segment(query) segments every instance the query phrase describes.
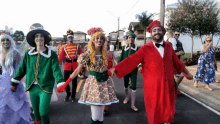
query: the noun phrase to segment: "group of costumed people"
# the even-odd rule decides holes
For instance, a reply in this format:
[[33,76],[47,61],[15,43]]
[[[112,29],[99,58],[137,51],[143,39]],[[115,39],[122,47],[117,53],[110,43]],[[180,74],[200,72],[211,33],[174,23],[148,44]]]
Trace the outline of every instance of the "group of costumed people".
[[[174,80],[174,74],[184,72],[189,79],[194,78],[188,71],[183,63],[179,60],[174,51],[171,44],[163,41],[163,37],[166,32],[165,28],[156,20],[149,25],[147,31],[152,35],[152,41],[144,45],[138,49],[134,43],[135,35],[133,31],[129,31],[127,36],[128,44],[122,48],[122,52],[117,65],[113,67],[114,58],[109,50],[110,37],[106,38],[101,28],[96,28],[91,34],[91,40],[89,41],[87,50],[83,52],[80,46],[73,42],[73,32],[68,29],[67,36],[68,44],[62,46],[58,57],[56,53],[46,46],[51,40],[51,34],[42,28],[44,27],[37,27],[31,30],[27,35],[26,39],[31,48],[25,52],[22,62],[18,52],[13,49],[13,39],[8,35],[1,35],[0,40],[0,65],[1,69],[0,78],[0,124],[10,124],[14,123],[21,124],[32,124],[30,115],[31,111],[27,96],[24,92],[29,91],[36,124],[50,124],[49,113],[49,108],[55,80],[57,84],[57,92],[61,93],[66,90],[67,95],[63,101],[67,101],[71,97],[73,102],[75,101],[77,78],[78,74],[85,68],[89,71],[89,75],[85,82],[81,96],[78,102],[79,103],[91,106],[91,115],[90,124],[96,124],[103,123],[104,117],[104,109],[107,110],[107,106],[119,102],[115,92],[112,76],[115,73],[118,78],[124,77],[124,89],[125,95],[124,104],[128,103],[128,83],[130,77],[132,90],[131,97],[131,108],[135,111],[139,111],[135,106],[137,71],[139,70],[143,75],[143,86],[146,112],[149,124],[169,123],[173,123],[174,119],[176,90]],[[64,72],[64,79],[59,65],[65,57]],[[26,86],[25,90],[21,80],[26,74]],[[69,82],[72,82],[72,92],[70,92]]]

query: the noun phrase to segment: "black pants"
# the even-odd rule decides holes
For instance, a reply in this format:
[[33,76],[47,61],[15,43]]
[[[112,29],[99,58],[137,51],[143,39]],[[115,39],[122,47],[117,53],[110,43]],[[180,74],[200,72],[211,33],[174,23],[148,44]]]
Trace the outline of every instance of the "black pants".
[[[70,91],[70,87],[71,86],[67,85],[66,90],[67,96],[70,97],[70,95],[72,99],[75,99],[77,84],[77,77],[79,76],[76,76],[72,81],[72,96]],[[68,71],[64,70],[64,80],[67,81],[70,76],[73,72],[74,71]]]

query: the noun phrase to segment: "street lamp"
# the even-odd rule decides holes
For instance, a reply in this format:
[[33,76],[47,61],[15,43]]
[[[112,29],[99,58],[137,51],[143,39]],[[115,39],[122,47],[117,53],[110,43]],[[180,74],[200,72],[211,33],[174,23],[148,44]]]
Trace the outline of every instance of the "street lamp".
[[118,19],[109,11],[106,11],[112,14],[118,21],[118,32],[116,44],[117,46],[118,51],[119,49],[119,16]]

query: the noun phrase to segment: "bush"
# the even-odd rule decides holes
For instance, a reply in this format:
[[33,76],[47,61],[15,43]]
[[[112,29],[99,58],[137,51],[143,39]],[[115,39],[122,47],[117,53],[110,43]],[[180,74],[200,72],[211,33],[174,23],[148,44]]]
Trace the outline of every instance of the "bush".
[[198,60],[200,56],[200,53],[194,53],[192,58],[186,58],[186,61],[185,65],[188,66],[193,65],[197,65],[198,64]]
[[[193,54],[193,58],[186,58],[185,66],[186,64],[186,66],[197,65],[198,64],[198,60],[200,56],[200,52],[199,54],[198,52]],[[220,52],[215,52],[215,56],[217,62],[218,61],[220,60]]]

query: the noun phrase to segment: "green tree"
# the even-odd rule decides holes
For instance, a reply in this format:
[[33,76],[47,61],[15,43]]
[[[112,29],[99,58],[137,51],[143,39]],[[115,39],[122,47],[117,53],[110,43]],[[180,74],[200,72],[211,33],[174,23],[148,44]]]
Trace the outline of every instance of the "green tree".
[[134,27],[134,31],[138,30],[139,29],[144,29],[144,42],[146,45],[146,29],[151,22],[152,24],[153,20],[150,18],[155,14],[149,14],[148,16],[147,11],[145,11],[140,14],[136,14],[135,18],[136,17],[137,20],[138,18],[139,24]]
[[193,52],[194,38],[200,37],[202,44],[202,36],[212,34],[212,36],[218,33],[219,31],[218,21],[219,9],[218,10],[217,5],[214,1],[206,0],[179,0],[177,6],[177,8],[172,8],[168,9],[168,21],[167,25],[169,29],[174,31],[177,30],[182,33],[190,36],[192,40],[191,56],[192,58]]

